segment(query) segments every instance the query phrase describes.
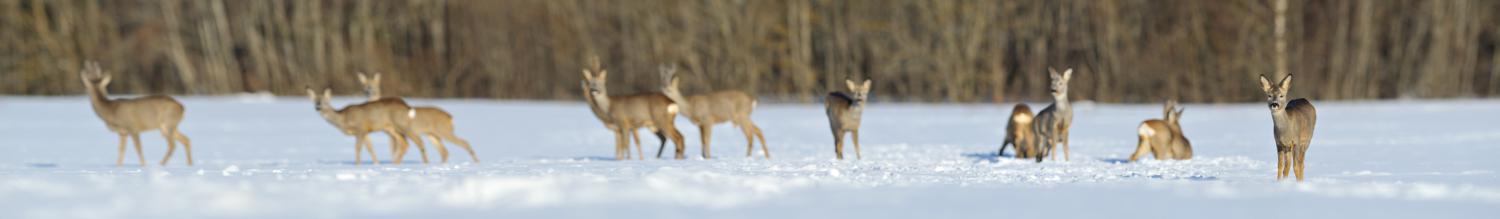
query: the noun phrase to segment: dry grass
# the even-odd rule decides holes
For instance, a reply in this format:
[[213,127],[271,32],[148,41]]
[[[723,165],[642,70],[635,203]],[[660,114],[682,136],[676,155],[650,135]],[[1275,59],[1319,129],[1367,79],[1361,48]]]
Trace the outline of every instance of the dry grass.
[[[115,93],[218,94],[259,91],[295,96],[305,86],[331,86],[345,95],[357,92],[354,72],[386,72],[388,91],[401,96],[554,99],[579,99],[578,86],[584,56],[600,54],[618,92],[626,93],[657,88],[654,66],[667,62],[681,64],[685,93],[737,88],[765,97],[809,101],[849,78],[874,78],[876,100],[978,102],[1045,99],[1045,68],[1078,68],[1074,98],[1113,102],[1153,102],[1172,97],[1196,102],[1258,101],[1255,76],[1276,73],[1272,3],[1268,0],[1199,1],[1195,0],[1119,0],[931,1],[903,0],[819,1],[774,0],[730,1],[525,0],[473,1],[414,0],[404,1],[148,1],[0,0],[0,94],[82,94],[76,73],[83,60],[99,60],[115,75]],[[1500,94],[1500,24],[1500,1],[1472,0],[1420,1],[1313,0],[1291,2],[1288,9],[1288,71],[1298,75],[1296,95],[1324,99],[1491,96]]]

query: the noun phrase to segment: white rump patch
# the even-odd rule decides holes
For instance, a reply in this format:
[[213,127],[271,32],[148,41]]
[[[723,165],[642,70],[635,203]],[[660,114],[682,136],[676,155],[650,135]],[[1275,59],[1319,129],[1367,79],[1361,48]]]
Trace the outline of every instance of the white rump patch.
[[673,103],[674,104],[669,104],[667,107],[667,112],[671,114],[677,114],[678,112],[678,108],[677,104]]
[[1150,136],[1154,135],[1154,130],[1149,126],[1145,124],[1143,124],[1139,126],[1138,131],[1141,136]]
[[409,109],[408,112],[408,117],[414,119],[416,115],[416,113],[415,109]]
[[1030,123],[1034,120],[1032,116],[1022,115],[1016,115],[1012,117],[1013,121],[1021,123]]

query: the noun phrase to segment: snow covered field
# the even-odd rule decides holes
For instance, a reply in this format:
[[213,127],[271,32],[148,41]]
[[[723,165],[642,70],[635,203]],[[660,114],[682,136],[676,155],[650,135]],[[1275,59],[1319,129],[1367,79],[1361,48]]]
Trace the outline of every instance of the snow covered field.
[[[1011,105],[933,105],[872,102],[863,119],[863,160],[834,161],[831,138],[820,104],[761,104],[753,118],[764,129],[774,160],[744,157],[744,137],[730,125],[716,126],[712,151],[716,159],[614,161],[612,137],[580,102],[530,102],[474,100],[410,100],[415,105],[439,105],[456,116],[457,133],[474,144],[482,163],[474,164],[457,146],[449,164],[422,165],[416,156],[408,156],[404,165],[392,165],[385,136],[372,136],[383,164],[353,166],[353,138],[340,134],[313,111],[313,104],[304,97],[181,97],[188,110],[182,130],[193,140],[197,166],[186,166],[180,150],[167,167],[154,165],[165,152],[165,142],[155,131],[141,135],[148,167],[137,166],[130,151],[125,166],[115,167],[117,136],[107,131],[83,97],[10,97],[0,97],[0,212],[0,218],[517,218],[529,217],[648,218],[812,218],[839,217],[886,218],[1102,218],[1190,217],[1195,218],[1490,218],[1500,214],[1500,100],[1387,101],[1381,102],[1314,102],[1320,112],[1317,133],[1307,158],[1307,183],[1275,182],[1270,114],[1263,104],[1186,105],[1182,126],[1195,147],[1195,160],[1124,162],[1136,144],[1134,129],[1142,120],[1160,116],[1160,105],[1076,104],[1071,162],[1032,163],[994,155]],[[691,156],[700,154],[697,129],[683,129]],[[647,137],[648,153],[653,153],[657,140]],[[336,106],[356,101],[353,97],[334,100]],[[691,126],[679,117],[679,126]]]

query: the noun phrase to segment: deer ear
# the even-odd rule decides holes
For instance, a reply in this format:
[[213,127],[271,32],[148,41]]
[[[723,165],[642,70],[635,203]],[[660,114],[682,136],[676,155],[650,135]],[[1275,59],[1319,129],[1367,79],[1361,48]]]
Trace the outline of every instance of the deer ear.
[[868,91],[871,87],[871,80],[867,79],[865,80],[864,80],[861,91]]
[[323,92],[323,98],[326,99],[331,99],[331,88],[325,88]]
[[308,96],[311,100],[316,101],[318,100],[318,96],[316,92],[311,88],[309,87],[305,88],[305,89]]
[[112,78],[110,75],[104,75],[101,80],[99,84],[100,87],[106,86],[111,82]]
[[361,72],[357,73],[357,78],[360,83],[368,83],[369,80],[365,74]]
[[846,87],[852,91],[854,91],[858,90],[858,86],[854,81],[846,79]]
[[1278,84],[1277,86],[1282,92],[1286,92],[1289,88],[1291,85],[1292,77],[1293,79],[1292,74],[1289,74],[1283,78]]
[[595,78],[602,79],[606,78],[608,72],[606,71],[608,70],[600,70],[597,77]]
[[381,77],[381,73],[380,72],[376,72],[370,80],[374,82],[379,82]]
[[1073,73],[1073,69],[1070,68],[1064,71],[1062,78],[1063,81],[1067,81],[1071,79],[1071,74]]
[[591,71],[587,69],[583,69],[582,72],[582,74],[585,80],[592,80],[593,77]]
[[678,88],[680,80],[676,77],[675,76],[670,79],[670,84],[673,89]]
[[1259,78],[1261,86],[1263,92],[1269,92],[1273,88],[1271,83],[1270,83],[1268,78],[1264,75],[1262,73]]

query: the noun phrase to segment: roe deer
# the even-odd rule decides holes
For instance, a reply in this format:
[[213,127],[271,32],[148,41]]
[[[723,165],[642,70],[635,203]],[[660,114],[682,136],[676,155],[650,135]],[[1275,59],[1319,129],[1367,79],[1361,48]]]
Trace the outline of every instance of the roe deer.
[[1072,69],[1067,69],[1064,73],[1060,74],[1053,69],[1049,69],[1050,85],[1050,93],[1055,102],[1037,113],[1033,126],[1034,132],[1039,138],[1039,143],[1043,145],[1037,148],[1042,156],[1038,158],[1038,163],[1044,157],[1051,156],[1054,161],[1056,160],[1055,152],[1058,144],[1061,144],[1064,154],[1064,161],[1069,161],[1068,135],[1073,113],[1068,98],[1068,83],[1071,78]]
[[[422,157],[423,163],[428,163],[427,155],[422,142],[424,138],[430,141],[438,151],[443,164],[448,162],[449,153],[441,141],[445,140],[457,144],[468,152],[474,163],[480,162],[471,146],[467,141],[455,135],[452,115],[440,108],[429,106],[412,107],[407,114],[410,122],[404,126],[409,133],[402,133],[417,145]],[[366,77],[362,72],[358,76],[364,90],[370,101],[381,99],[380,80],[380,73],[376,73],[371,77]],[[399,152],[392,153],[399,153],[398,158],[403,156],[406,152],[406,148],[401,148]]]
[[193,165],[191,140],[177,128],[184,116],[184,107],[177,101],[169,96],[159,95],[153,95],[136,98],[109,99],[106,88],[111,80],[111,76],[105,74],[97,62],[85,62],[84,69],[79,73],[89,96],[91,104],[97,116],[103,120],[108,129],[118,134],[120,141],[118,151],[117,166],[123,165],[125,154],[125,143],[127,136],[133,141],[140,165],[145,166],[146,162],[142,153],[139,133],[158,129],[168,142],[168,150],[159,165],[166,165],[171,157],[176,147],[175,143],[180,141],[183,145],[188,165]]
[[[676,147],[675,159],[685,159],[683,139],[681,133],[677,131],[673,122],[677,114],[678,106],[668,98],[660,93],[647,93],[628,95],[608,95],[606,84],[607,72],[597,67],[597,61],[594,61],[597,75],[588,69],[583,70],[584,79],[583,83],[584,95],[591,108],[595,113],[616,135],[616,159],[620,160],[629,159],[629,139],[636,139],[637,147],[637,156],[644,160],[640,147],[638,138],[635,134],[636,130],[640,128],[652,129],[659,137],[669,137]],[[666,143],[665,139],[662,144]]]
[[1277,148],[1278,163],[1277,172],[1277,181],[1285,178],[1294,171],[1299,182],[1304,179],[1304,164],[1305,153],[1309,147],[1314,134],[1314,130],[1316,122],[1316,109],[1306,98],[1300,98],[1288,101],[1286,96],[1291,85],[1292,75],[1288,74],[1279,82],[1273,85],[1264,75],[1260,76],[1261,89],[1265,92],[1274,124],[1273,131]]
[[1152,119],[1144,121],[1137,129],[1139,140],[1137,149],[1128,159],[1133,162],[1149,153],[1159,160],[1182,160],[1191,159],[1192,155],[1191,146],[1180,127],[1180,120],[1183,110],[1176,106],[1176,101],[1167,101],[1163,110],[1164,115],[1163,119]]
[[669,81],[662,89],[662,93],[678,104],[680,114],[687,118],[699,128],[701,135],[703,156],[709,158],[711,129],[713,125],[728,122],[732,123],[742,131],[747,141],[747,157],[752,157],[755,138],[759,138],[764,157],[770,160],[771,156],[766,145],[762,131],[750,119],[750,115],[755,106],[757,101],[745,92],[737,91],[721,91],[689,96],[683,96],[678,88],[678,79],[675,74],[676,70],[675,65],[671,67],[662,66],[660,70],[664,81]]
[[[372,145],[366,136],[371,132],[381,131],[385,132],[393,138],[392,144],[399,148],[405,148],[405,137],[402,133],[407,133],[398,125],[409,120],[410,107],[400,98],[384,98],[344,107],[336,110],[330,105],[331,89],[325,89],[320,97],[313,89],[307,88],[308,97],[315,102],[315,108],[325,120],[337,128],[346,135],[355,136],[357,141],[355,147],[356,156],[355,165],[359,165],[362,161],[360,150],[365,149],[372,159],[372,164],[379,164],[378,159]],[[396,158],[393,163],[400,164],[401,160]]]
[[849,133],[855,148],[857,159],[862,159],[862,155],[860,151],[859,134],[859,128],[861,121],[861,114],[867,103],[869,90],[871,87],[871,81],[867,79],[861,84],[857,84],[851,80],[846,80],[846,85],[850,91],[849,93],[841,92],[832,92],[825,97],[825,106],[835,143],[835,152],[838,159],[843,160],[843,139],[845,133]]
[[1007,122],[1005,137],[997,156],[1003,156],[1006,146],[1014,147],[1016,151],[1014,157],[1020,159],[1033,158],[1037,158],[1036,145],[1036,136],[1032,129],[1032,124],[1034,120],[1034,116],[1029,106],[1023,103],[1018,103],[1013,109],[1012,113]]

